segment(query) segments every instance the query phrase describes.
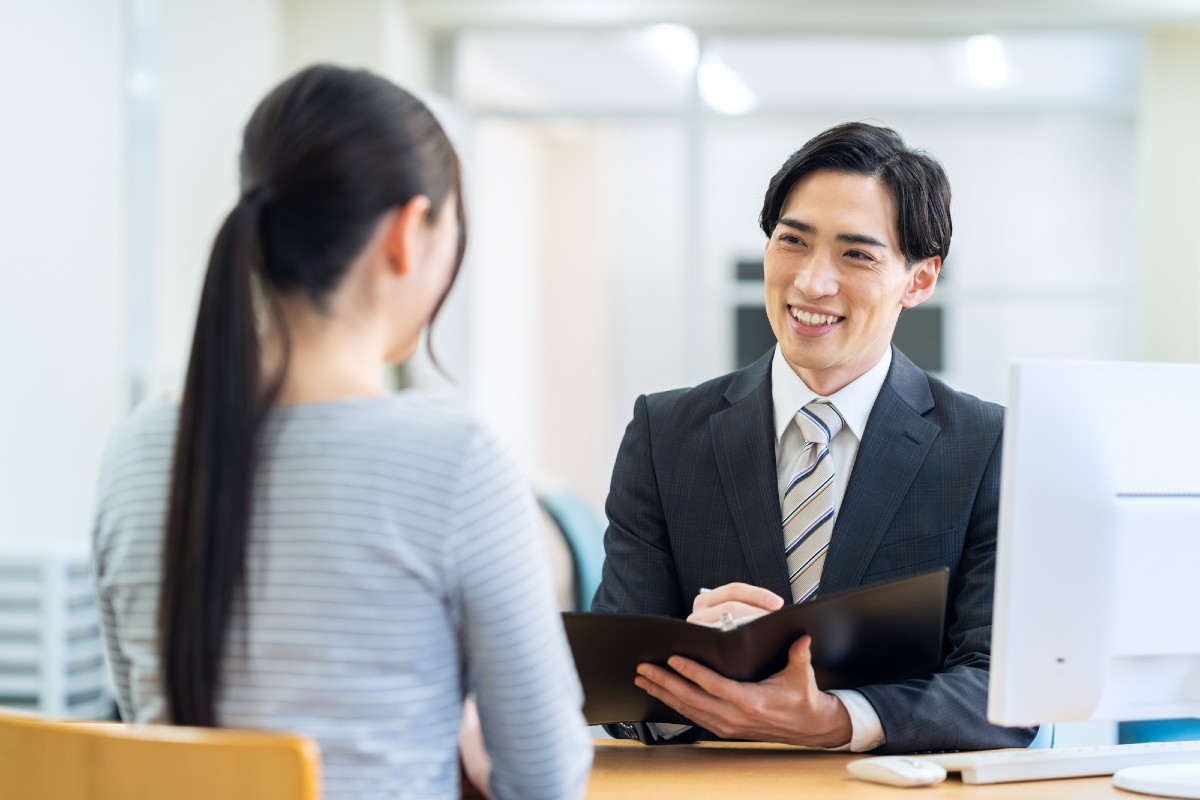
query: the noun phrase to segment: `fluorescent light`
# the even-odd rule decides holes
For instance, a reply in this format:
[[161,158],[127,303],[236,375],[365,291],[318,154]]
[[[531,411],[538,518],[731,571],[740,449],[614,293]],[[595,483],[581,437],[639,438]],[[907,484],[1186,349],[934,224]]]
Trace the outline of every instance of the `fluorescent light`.
[[649,47],[678,74],[682,76],[690,76],[695,69],[699,58],[698,42],[695,32],[686,26],[674,24],[658,24],[647,27],[644,32],[645,39]]
[[757,97],[736,72],[718,56],[709,53],[700,59],[698,40],[694,31],[686,26],[674,24],[657,24],[644,29],[643,35],[648,47],[674,71],[680,76],[689,77],[695,74],[700,95],[713,109],[726,114],[743,114],[752,110],[757,104]]
[[965,44],[969,76],[976,84],[989,89],[997,89],[1005,83],[1008,75],[1008,64],[1002,42],[998,37],[989,34],[970,37]]
[[717,55],[709,53],[705,55],[699,66],[697,76],[699,92],[704,100],[716,111],[727,114],[744,114],[753,110],[757,104],[757,97],[736,72]]

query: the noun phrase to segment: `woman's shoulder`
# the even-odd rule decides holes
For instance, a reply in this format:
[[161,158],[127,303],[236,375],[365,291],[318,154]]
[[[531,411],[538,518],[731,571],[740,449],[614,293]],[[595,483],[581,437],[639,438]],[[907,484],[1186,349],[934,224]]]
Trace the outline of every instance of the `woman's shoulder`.
[[179,412],[178,402],[165,396],[157,396],[143,401],[112,431],[104,449],[98,483],[97,506],[98,513],[102,513],[117,497],[130,492],[138,496],[152,496],[157,487],[164,485],[169,475],[173,455]]
[[286,440],[312,442],[318,439],[340,447],[374,449],[389,448],[410,453],[426,451],[461,457],[480,448],[489,449],[498,446],[495,437],[483,422],[455,403],[420,391],[406,390],[383,397],[353,399],[334,403],[279,408],[271,422],[280,426],[276,431]]
[[179,410],[179,402],[177,398],[164,394],[145,399],[114,429],[108,441],[107,452],[109,457],[129,451],[173,445],[178,422]]
[[470,435],[483,429],[483,424],[466,409],[454,401],[418,390],[405,390],[386,396],[375,407],[383,421],[410,423],[416,428],[425,429],[430,427],[443,433],[458,431]]

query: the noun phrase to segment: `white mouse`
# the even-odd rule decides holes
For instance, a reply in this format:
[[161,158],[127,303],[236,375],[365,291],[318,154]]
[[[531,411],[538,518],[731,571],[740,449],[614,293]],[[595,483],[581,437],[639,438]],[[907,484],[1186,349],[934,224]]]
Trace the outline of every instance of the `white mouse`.
[[946,777],[946,771],[942,766],[925,759],[901,756],[880,756],[856,760],[848,763],[847,768],[854,776],[862,780],[896,786],[909,787],[926,786],[943,781]]

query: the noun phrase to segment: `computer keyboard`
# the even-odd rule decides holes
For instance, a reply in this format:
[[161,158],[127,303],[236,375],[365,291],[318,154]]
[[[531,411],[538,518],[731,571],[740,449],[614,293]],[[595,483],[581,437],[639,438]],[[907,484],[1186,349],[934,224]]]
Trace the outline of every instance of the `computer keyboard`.
[[962,782],[969,784],[982,784],[1107,775],[1126,767],[1173,763],[1200,763],[1200,741],[1183,741],[1057,748],[1034,749],[921,756],[940,765],[949,772],[962,772]]

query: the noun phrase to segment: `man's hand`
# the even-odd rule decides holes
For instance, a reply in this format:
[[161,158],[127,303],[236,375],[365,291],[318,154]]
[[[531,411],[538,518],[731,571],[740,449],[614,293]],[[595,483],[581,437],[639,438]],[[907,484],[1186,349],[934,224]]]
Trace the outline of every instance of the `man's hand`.
[[702,591],[694,600],[693,613],[687,618],[687,622],[712,625],[720,622],[723,613],[728,613],[735,621],[759,615],[782,608],[785,602],[782,598],[767,589],[743,583],[730,583],[709,591]]
[[817,688],[811,664],[811,638],[804,635],[790,647],[787,667],[759,683],[743,683],[727,679],[695,662],[679,656],[669,658],[670,670],[644,663],[639,665],[636,685],[701,726],[723,738],[783,743],[816,747],[839,747],[849,743],[853,732],[849,714],[838,698]]

